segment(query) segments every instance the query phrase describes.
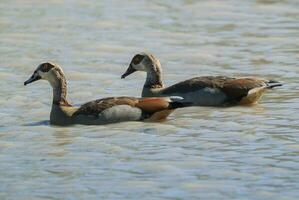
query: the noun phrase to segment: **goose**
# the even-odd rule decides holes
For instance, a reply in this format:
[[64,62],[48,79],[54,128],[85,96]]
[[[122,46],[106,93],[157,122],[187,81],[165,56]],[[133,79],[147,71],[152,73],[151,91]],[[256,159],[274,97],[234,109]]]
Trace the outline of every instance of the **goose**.
[[127,121],[157,121],[164,120],[174,109],[186,106],[188,105],[177,101],[180,98],[165,98],[161,97],[157,98],[151,98],[119,97],[109,97],[88,102],[79,107],[75,107],[70,104],[67,99],[67,85],[64,73],[60,66],[56,64],[48,62],[46,62],[39,65],[28,80],[24,82],[24,86],[38,80],[47,80],[53,88],[53,96],[52,107],[50,115],[50,123],[54,125],[69,125],[73,124],[94,125],[99,125]]
[[251,77],[239,78],[223,76],[204,76],[196,77],[180,82],[168,87],[165,87],[162,80],[162,70],[160,62],[154,55],[147,53],[139,53],[133,57],[125,73],[120,77],[123,79],[136,71],[142,71],[147,73],[146,80],[142,92],[142,97],[152,97],[175,96],[179,96],[183,98],[183,101],[188,101],[194,106],[221,106],[254,104],[258,102],[266,90],[283,85],[280,82]]

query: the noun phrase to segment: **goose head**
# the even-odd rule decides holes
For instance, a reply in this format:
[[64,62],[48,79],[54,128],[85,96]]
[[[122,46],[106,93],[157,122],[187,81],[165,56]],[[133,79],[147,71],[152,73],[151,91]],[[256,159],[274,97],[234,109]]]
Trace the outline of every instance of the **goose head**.
[[40,64],[33,73],[31,77],[26,81],[24,82],[24,86],[25,85],[29,84],[38,80],[46,80],[53,86],[57,85],[58,80],[60,79],[64,79],[64,77],[62,69],[56,64],[48,62],[47,62]]
[[141,71],[148,72],[156,71],[160,73],[161,72],[161,68],[159,60],[155,58],[152,54],[144,53],[138,53],[140,54],[136,54],[132,59],[129,66],[126,71],[121,77],[123,79],[127,77],[129,75],[137,71]]

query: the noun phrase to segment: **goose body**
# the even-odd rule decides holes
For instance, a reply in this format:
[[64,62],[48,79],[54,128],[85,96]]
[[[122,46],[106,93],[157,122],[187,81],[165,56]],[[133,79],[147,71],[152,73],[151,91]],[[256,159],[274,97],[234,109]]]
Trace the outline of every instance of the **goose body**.
[[35,81],[42,79],[49,81],[53,89],[53,101],[50,116],[50,123],[56,125],[69,125],[74,124],[97,125],[120,122],[127,121],[159,121],[164,119],[176,108],[187,106],[187,105],[177,101],[176,99],[164,98],[146,98],[124,97],[112,97],[100,99],[88,102],[79,107],[74,107],[68,102],[66,97],[67,93],[66,80],[63,71],[59,66],[52,63],[43,63],[36,69],[31,77],[23,83],[26,85]]
[[142,92],[142,97],[180,96],[183,97],[183,101],[191,102],[193,106],[218,106],[244,104],[253,104],[258,102],[266,90],[270,89],[277,86],[281,86],[281,83],[275,81],[271,81],[263,79],[250,77],[240,78],[221,76],[204,76],[192,78],[165,88],[162,79],[162,69],[159,60],[152,55],[146,53],[142,53],[134,56],[127,70],[122,76],[123,79],[136,71],[145,71],[147,74],[146,80]]

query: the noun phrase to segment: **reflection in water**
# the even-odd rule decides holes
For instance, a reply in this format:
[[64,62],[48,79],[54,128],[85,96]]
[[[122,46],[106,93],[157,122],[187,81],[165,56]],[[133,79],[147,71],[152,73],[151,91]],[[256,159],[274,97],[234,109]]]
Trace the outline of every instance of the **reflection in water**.
[[70,130],[70,128],[55,128],[55,132],[52,133],[52,135],[53,135],[55,139],[55,143],[52,144],[55,146],[62,146],[72,144],[72,143],[76,137],[77,136],[73,134]]
[[49,126],[50,124],[50,120],[44,120],[42,121],[29,123],[22,125],[25,126]]
[[[298,180],[299,156],[298,133],[299,126],[298,71],[298,0],[215,1],[171,0],[159,1],[62,1],[15,0],[0,2],[0,51],[1,55],[0,78],[0,171],[0,199],[298,199]],[[52,94],[48,84],[41,82],[25,89],[22,84],[40,62],[49,61],[60,63],[67,74],[70,101],[80,103],[109,96],[139,96],[145,79],[145,73],[137,73],[127,80],[121,80],[120,76],[127,67],[132,56],[140,51],[153,52],[160,60],[163,67],[165,84],[169,85],[199,75],[260,76],[285,82],[284,86],[267,93],[259,105],[243,107],[213,108],[209,107],[192,107],[175,111],[164,123],[147,123],[133,122],[99,126],[72,126],[66,127],[52,126],[49,122]]]

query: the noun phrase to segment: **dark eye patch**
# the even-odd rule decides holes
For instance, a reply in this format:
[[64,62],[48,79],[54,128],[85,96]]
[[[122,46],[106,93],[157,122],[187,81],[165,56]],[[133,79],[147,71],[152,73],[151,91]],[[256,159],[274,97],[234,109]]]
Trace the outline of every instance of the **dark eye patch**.
[[137,65],[138,64],[143,60],[144,56],[139,54],[138,54],[136,55],[135,55],[132,61],[134,65]]
[[43,72],[47,72],[53,68],[54,66],[52,64],[48,63],[43,63],[41,66],[40,70]]

